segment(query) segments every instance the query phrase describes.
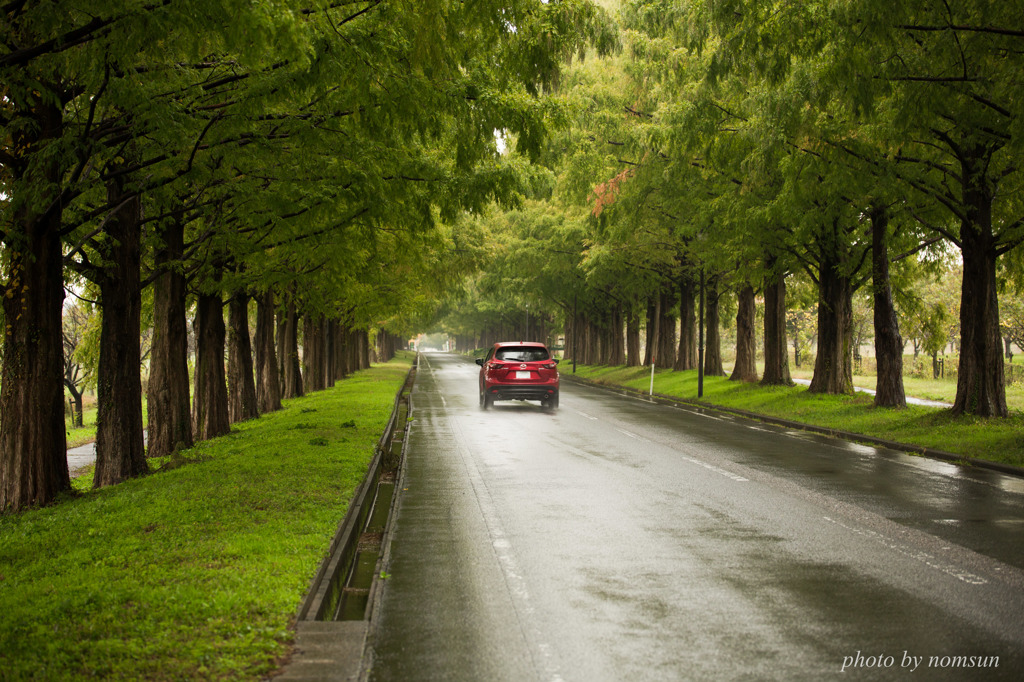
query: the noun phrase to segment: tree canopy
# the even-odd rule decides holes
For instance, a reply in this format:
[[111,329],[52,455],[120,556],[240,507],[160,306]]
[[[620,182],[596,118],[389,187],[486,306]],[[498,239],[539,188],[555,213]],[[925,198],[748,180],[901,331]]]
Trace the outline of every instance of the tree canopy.
[[[935,347],[942,336],[955,337],[960,349],[955,413],[1005,416],[1003,347],[1016,307],[999,303],[1021,289],[1024,230],[1020,11],[1013,2],[887,3],[880,0],[743,3],[732,1],[359,0],[13,1],[3,6],[0,27],[0,292],[4,330],[0,379],[0,510],[45,503],[69,485],[64,455],[65,288],[97,297],[98,329],[90,339],[101,415],[96,486],[146,472],[146,458],[228,429],[229,418],[250,418],[286,396],[322,386],[364,358],[375,338],[382,353],[400,336],[440,323],[467,347],[510,336],[566,336],[567,351],[585,361],[696,368],[697,290],[706,291],[709,342],[717,348],[720,314],[736,315],[736,380],[755,381],[755,299],[762,301],[763,384],[789,384],[787,322],[798,345],[806,341],[806,319],[787,318],[787,282],[816,299],[789,307],[815,312],[816,361],[812,392],[849,393],[857,323],[869,298],[879,367],[878,406],[900,407],[903,337]],[[957,303],[925,301],[919,274],[953,254],[962,273]],[[149,447],[142,446],[141,327],[152,328],[148,387]],[[710,352],[702,369],[718,374],[722,359]],[[200,347],[189,357],[188,316]],[[256,311],[254,349],[248,331],[250,306]]]
[[[281,306],[340,320],[353,329],[400,328],[416,316],[414,303],[438,290],[461,263],[440,261],[460,237],[442,225],[491,203],[514,206],[522,192],[526,160],[539,154],[548,128],[562,117],[561,104],[547,96],[557,83],[562,62],[592,45],[605,52],[615,40],[604,12],[586,0],[493,0],[468,4],[450,0],[345,2],[296,0],[121,2],[13,2],[3,6],[0,107],[2,183],[0,290],[4,303],[4,364],[0,394],[0,509],[14,509],[49,500],[68,484],[64,452],[60,322],[65,279],[96,286],[102,311],[98,376],[100,415],[96,485],[105,485],[145,471],[137,358],[143,289],[153,283],[159,384],[166,365],[180,376],[186,294],[198,297],[201,338],[219,343],[213,309],[227,298],[273,292]],[[498,154],[495,131],[516,141],[516,157]],[[212,418],[204,399],[203,419]]]

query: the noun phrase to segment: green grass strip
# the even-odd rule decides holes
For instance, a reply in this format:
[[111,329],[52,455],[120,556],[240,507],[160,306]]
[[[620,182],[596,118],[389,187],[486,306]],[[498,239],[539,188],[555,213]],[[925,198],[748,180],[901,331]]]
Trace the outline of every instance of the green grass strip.
[[[850,396],[810,394],[805,386],[769,387],[730,381],[723,377],[705,377],[703,404],[733,408],[810,425],[861,434],[905,444],[942,450],[956,455],[1024,467],[1024,413],[1014,409],[1009,418],[952,417],[948,409],[916,406],[898,410],[873,407],[873,396],[861,393]],[[650,367],[634,368],[578,365],[576,376],[595,382],[631,388],[647,393],[650,387]],[[697,371],[655,370],[654,393],[695,401],[697,393]],[[572,373],[569,365],[562,365],[563,375]]]
[[232,434],[200,444],[184,454],[184,463],[110,488],[73,495],[51,507],[0,517],[0,675],[5,680],[255,679],[270,673],[289,649],[296,610],[367,467],[412,360],[412,353],[402,353],[394,361],[357,373],[325,391],[286,402],[283,410],[233,427]]

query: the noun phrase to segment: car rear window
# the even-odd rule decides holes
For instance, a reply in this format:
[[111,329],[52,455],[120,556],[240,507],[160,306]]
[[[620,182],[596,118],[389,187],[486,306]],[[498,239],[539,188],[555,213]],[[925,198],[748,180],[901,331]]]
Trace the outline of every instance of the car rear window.
[[540,361],[549,359],[549,354],[546,348],[501,348],[496,351],[495,358],[499,360],[518,362],[527,362]]

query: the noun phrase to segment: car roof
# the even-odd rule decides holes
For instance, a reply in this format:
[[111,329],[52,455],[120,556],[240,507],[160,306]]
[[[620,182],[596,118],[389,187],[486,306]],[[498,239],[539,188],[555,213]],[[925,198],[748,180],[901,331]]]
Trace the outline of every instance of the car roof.
[[521,347],[529,347],[546,348],[545,344],[541,342],[526,342],[521,341],[517,342],[498,342],[494,344],[494,348]]

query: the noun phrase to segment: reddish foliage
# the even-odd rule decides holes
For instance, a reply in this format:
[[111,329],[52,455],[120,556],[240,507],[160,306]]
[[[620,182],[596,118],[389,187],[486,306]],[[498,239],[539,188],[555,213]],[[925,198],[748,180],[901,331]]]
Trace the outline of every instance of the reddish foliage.
[[614,203],[619,192],[621,184],[633,174],[633,169],[627,168],[607,181],[596,185],[594,189],[595,198],[592,213],[595,217],[600,216],[605,207]]

